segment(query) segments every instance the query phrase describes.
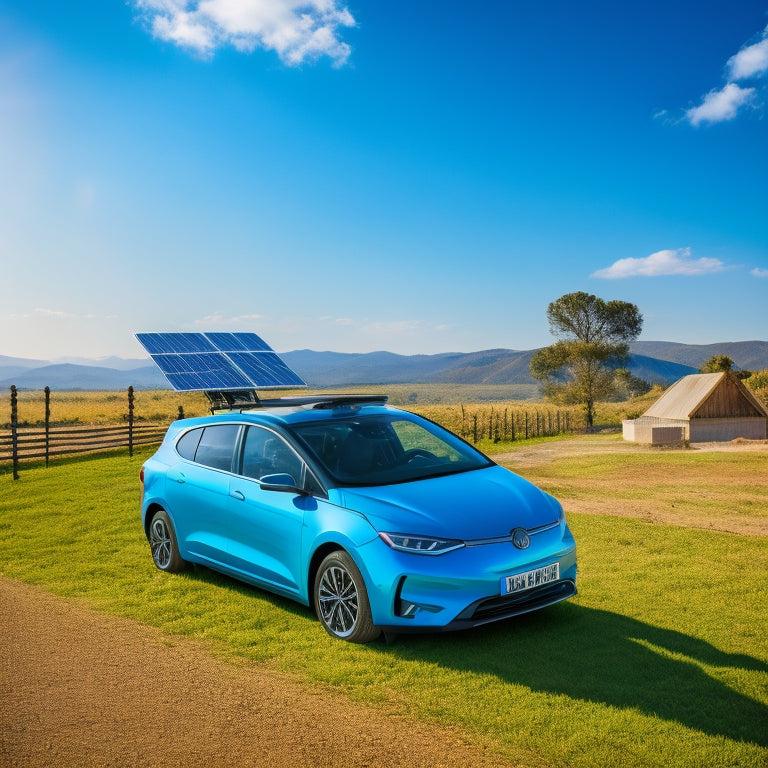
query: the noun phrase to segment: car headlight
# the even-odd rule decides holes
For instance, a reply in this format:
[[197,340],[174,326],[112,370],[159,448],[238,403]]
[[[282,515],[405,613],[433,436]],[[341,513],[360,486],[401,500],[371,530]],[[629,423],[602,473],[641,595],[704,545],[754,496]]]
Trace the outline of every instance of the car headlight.
[[387,545],[396,550],[410,553],[430,555],[440,555],[464,546],[464,542],[457,540],[445,539],[423,536],[380,532],[379,536]]

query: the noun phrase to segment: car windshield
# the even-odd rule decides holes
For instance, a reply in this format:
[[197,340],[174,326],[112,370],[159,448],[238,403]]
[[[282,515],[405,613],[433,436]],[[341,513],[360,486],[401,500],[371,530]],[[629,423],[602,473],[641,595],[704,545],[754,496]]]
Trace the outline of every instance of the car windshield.
[[292,425],[292,430],[337,485],[387,485],[483,468],[492,464],[488,458],[451,433],[430,422],[408,414],[371,415],[311,422]]

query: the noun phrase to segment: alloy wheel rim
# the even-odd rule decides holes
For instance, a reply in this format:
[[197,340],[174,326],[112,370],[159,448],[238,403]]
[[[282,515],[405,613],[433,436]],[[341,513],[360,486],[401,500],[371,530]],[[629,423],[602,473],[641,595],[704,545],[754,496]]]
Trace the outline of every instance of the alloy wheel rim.
[[339,637],[349,636],[354,630],[357,622],[358,612],[358,596],[355,584],[350,574],[345,568],[338,566],[331,566],[324,571],[321,578],[318,594],[321,615],[324,623],[332,633]]
[[169,530],[164,521],[160,519],[155,519],[152,523],[150,531],[150,543],[152,556],[157,566],[162,569],[167,567],[171,558],[171,542]]

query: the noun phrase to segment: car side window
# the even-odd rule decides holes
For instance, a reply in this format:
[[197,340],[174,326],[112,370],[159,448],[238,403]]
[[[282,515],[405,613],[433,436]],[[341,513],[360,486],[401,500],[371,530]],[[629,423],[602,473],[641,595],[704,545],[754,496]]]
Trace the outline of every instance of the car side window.
[[205,427],[195,454],[195,461],[200,464],[219,469],[231,471],[234,448],[239,429],[239,425],[231,424],[222,424]]
[[195,454],[203,432],[203,428],[197,428],[185,433],[178,441],[175,448],[181,457],[194,462]]
[[247,431],[244,443],[242,462],[242,474],[247,477],[259,479],[267,475],[280,474],[288,474],[293,478],[296,485],[302,483],[303,462],[295,452],[287,445],[283,439],[271,431],[255,426],[250,426]]

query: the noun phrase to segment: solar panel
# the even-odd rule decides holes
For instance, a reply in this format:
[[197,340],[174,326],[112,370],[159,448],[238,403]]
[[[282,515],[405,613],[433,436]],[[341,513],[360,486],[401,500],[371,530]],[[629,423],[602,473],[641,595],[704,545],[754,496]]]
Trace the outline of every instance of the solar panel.
[[305,387],[305,382],[283,362],[264,340],[254,333],[214,333],[147,333],[135,334],[138,340],[161,370],[173,388],[178,391],[211,391],[218,392],[254,389],[271,389]]
[[268,344],[255,333],[217,333],[206,333],[205,335],[210,342],[220,351],[225,352],[242,352],[273,351]]
[[161,354],[207,352],[214,352],[219,351],[202,333],[165,333],[145,334],[136,334],[137,338],[150,355]]
[[245,353],[229,353],[228,357],[251,379],[272,382],[272,386],[305,386],[304,382],[273,352],[257,353],[249,352]]

